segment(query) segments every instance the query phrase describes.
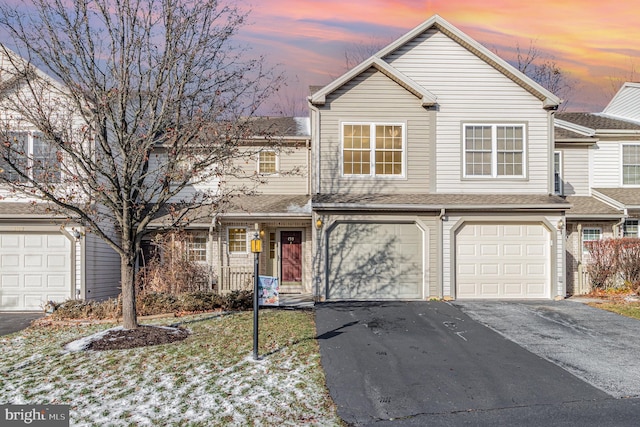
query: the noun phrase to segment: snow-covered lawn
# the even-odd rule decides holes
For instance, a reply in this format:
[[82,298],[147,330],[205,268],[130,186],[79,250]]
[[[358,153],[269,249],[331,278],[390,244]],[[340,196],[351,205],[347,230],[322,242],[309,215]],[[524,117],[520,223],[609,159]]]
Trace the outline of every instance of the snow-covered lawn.
[[116,350],[100,352],[64,350],[66,343],[103,331],[116,325],[98,325],[31,328],[16,334],[0,338],[0,404],[71,404],[71,425],[207,426],[226,425],[341,425],[324,384],[312,313],[297,311],[263,310],[260,315],[260,360],[254,361],[252,357],[252,313],[206,314],[149,322],[155,324],[179,323],[193,333],[185,340],[177,343],[126,350]]

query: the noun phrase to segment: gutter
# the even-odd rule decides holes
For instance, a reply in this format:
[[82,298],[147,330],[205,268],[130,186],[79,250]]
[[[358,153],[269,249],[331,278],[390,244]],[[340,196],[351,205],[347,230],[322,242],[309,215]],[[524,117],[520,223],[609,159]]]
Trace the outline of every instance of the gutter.
[[322,203],[318,204],[312,204],[313,210],[392,210],[415,211],[441,211],[445,209],[452,210],[476,210],[480,209],[491,210],[565,210],[570,208],[572,204],[536,204],[528,205],[516,204],[494,205],[444,205],[440,204],[434,205],[424,204],[372,204],[350,203]]

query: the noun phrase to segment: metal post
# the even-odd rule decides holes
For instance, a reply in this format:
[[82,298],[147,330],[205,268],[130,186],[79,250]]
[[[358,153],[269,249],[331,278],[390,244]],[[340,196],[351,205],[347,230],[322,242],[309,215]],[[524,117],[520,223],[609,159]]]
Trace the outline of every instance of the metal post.
[[[254,317],[253,322],[253,356],[254,360],[258,360],[258,338],[259,334],[258,331],[259,325],[258,321],[259,301],[258,288],[259,290],[259,253],[254,246],[254,281],[253,304]],[[259,239],[258,232],[255,235],[255,240]]]

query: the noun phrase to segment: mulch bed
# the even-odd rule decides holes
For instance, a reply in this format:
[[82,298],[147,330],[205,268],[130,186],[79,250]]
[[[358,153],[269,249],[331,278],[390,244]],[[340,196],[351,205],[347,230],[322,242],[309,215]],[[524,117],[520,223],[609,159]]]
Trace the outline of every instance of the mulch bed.
[[189,331],[183,328],[172,328],[140,325],[137,329],[113,330],[100,339],[91,342],[87,349],[96,351],[126,349],[164,344],[181,341],[188,337]]

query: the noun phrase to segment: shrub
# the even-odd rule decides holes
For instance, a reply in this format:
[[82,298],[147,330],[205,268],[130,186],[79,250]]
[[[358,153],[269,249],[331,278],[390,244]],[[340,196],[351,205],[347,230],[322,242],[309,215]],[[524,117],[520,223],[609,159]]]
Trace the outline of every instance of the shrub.
[[604,289],[610,286],[616,272],[615,266],[616,252],[613,238],[599,241],[584,242],[589,252],[589,262],[586,267],[592,286],[599,289]]
[[636,238],[622,238],[620,239],[608,239],[599,241],[587,242],[586,244],[589,251],[589,262],[587,265],[587,271],[589,274],[592,286],[599,289],[604,289],[615,288],[622,281],[625,287],[630,288],[637,292],[640,292],[640,239]]
[[224,296],[223,301],[222,309],[226,311],[245,311],[253,309],[253,291],[241,290],[239,291],[233,291],[228,294]]

